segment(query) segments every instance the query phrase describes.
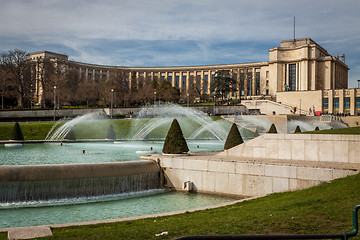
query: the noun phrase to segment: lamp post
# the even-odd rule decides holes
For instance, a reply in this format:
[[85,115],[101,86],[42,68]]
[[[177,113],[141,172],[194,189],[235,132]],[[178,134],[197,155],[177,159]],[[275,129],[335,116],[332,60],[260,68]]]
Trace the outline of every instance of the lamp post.
[[300,104],[299,111],[301,117],[301,98],[300,100]]
[[54,86],[54,113],[53,120],[56,121],[56,86]]
[[154,107],[156,103],[156,92],[154,92]]
[[111,106],[110,117],[112,120],[113,116],[113,101],[114,89],[111,89]]
[[216,97],[214,94],[214,105],[213,114],[215,117],[216,111],[215,112],[216,108],[215,110],[216,106]]
[[189,108],[189,94],[187,94],[187,108]]
[[360,79],[356,81],[358,82],[358,88],[360,88]]

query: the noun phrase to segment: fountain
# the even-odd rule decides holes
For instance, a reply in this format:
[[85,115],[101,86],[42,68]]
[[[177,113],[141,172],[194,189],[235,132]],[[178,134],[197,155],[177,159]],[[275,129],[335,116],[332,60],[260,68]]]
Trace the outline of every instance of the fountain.
[[[205,113],[195,110],[196,109],[182,107],[178,105],[170,103],[161,103],[153,106],[144,107],[138,114],[132,125],[133,132],[130,132],[131,139],[136,140],[142,140],[152,138],[157,138],[164,139],[172,121],[175,117],[183,130],[184,136],[187,139],[212,139],[222,141],[226,139],[230,123],[221,120],[215,121]],[[143,120],[147,119],[147,121]]]
[[[163,104],[155,106],[143,108],[133,121],[127,133],[128,139],[106,139],[106,129],[102,140],[99,134],[90,142],[78,137],[80,128],[91,133],[89,125],[95,125],[93,130],[105,129],[113,122],[102,114],[87,114],[68,121],[60,121],[55,124],[46,137],[47,142],[40,144],[26,144],[21,148],[7,148],[0,146],[2,153],[0,157],[0,213],[4,216],[23,216],[29,213],[23,223],[14,217],[8,218],[0,223],[0,227],[10,227],[83,221],[133,216],[177,210],[168,206],[165,210],[160,199],[171,199],[164,201],[177,202],[175,195],[182,199],[191,198],[194,203],[198,202],[196,206],[204,206],[204,204],[214,204],[233,199],[212,196],[208,199],[204,196],[198,197],[201,201],[194,199],[193,195],[169,194],[162,189],[162,180],[158,165],[154,161],[139,160],[139,155],[135,152],[145,148],[161,152],[164,138],[171,122],[174,118],[178,118],[181,126],[186,134],[190,151],[206,151],[221,150],[223,146],[223,141],[226,137],[226,121],[214,121],[208,116],[201,112],[171,104]],[[137,198],[146,199],[154,199],[148,207],[140,212],[129,206],[125,207],[121,206],[124,201],[139,204]],[[86,214],[80,219],[69,211],[68,206],[76,211],[86,208],[94,213],[90,220]],[[56,209],[60,212],[66,212],[72,218],[60,217],[61,221],[53,218],[49,220],[51,209]],[[110,204],[116,208],[117,215],[103,215],[98,212],[106,211]],[[77,141],[64,141],[65,136],[69,133],[72,128],[75,133]],[[189,202],[185,200],[179,209],[189,209]],[[130,214],[128,209],[134,209]],[[174,206],[178,204],[169,204]]]

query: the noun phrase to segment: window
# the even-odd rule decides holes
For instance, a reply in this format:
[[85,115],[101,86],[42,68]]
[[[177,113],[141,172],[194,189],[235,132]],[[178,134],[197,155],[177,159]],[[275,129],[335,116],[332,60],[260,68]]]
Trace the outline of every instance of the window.
[[211,78],[212,82],[215,78],[215,74],[212,74]]
[[355,100],[355,108],[360,110],[360,97],[356,97]]
[[339,110],[339,98],[337,97],[333,99],[333,109],[335,110]]
[[345,97],[344,100],[344,110],[350,110],[350,97]]
[[179,87],[179,76],[176,76],[175,79],[175,83],[176,87]]
[[161,80],[162,82],[165,78],[165,76],[161,76]]
[[252,73],[248,73],[248,79],[247,90],[248,94],[246,95],[251,96],[252,96],[252,77],[253,79]]
[[92,73],[89,72],[88,75],[88,79],[91,80],[92,78]]
[[323,98],[322,104],[323,110],[323,112],[327,112],[329,108],[328,107],[328,98]]
[[204,78],[207,83],[208,80],[208,75],[204,75]]
[[168,76],[168,80],[171,84],[172,82],[172,76]]
[[289,64],[289,85],[290,91],[296,91],[296,64]]

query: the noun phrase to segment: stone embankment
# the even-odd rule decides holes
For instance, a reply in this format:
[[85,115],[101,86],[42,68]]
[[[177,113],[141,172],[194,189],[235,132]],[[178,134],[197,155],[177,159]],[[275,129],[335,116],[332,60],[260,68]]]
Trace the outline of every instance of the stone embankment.
[[165,186],[178,190],[191,190],[200,192],[248,196],[258,196],[278,192],[300,190],[339,178],[358,173],[360,169],[360,159],[358,155],[360,148],[360,136],[352,135],[286,134],[266,134],[238,146],[219,153],[192,153],[188,155],[172,156],[154,155],[149,158],[159,162],[164,172],[165,180]]

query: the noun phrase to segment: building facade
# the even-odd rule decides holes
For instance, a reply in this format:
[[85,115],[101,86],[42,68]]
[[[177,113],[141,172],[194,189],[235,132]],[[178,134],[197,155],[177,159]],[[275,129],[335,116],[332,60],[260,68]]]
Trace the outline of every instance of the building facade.
[[[166,80],[170,82],[172,86],[177,88],[182,92],[187,94],[191,86],[195,86],[201,94],[207,94],[212,96],[210,88],[214,80],[216,71],[221,70],[229,70],[230,76],[236,80],[237,90],[229,94],[228,98],[248,98],[254,96],[269,96],[276,97],[277,93],[286,92],[298,92],[324,90],[346,89],[348,86],[348,66],[337,57],[332,56],[322,47],[310,38],[304,38],[302,39],[285,40],[280,42],[280,47],[276,47],[269,50],[269,61],[265,62],[244,63],[219,65],[197,66],[167,67],[131,67],[96,65],[70,61],[66,55],[49,52],[46,51],[31,53],[27,56],[29,60],[41,62],[41,59],[48,59],[56,64],[70,65],[76,69],[82,79],[86,78],[97,83],[111,79],[117,70],[124,70],[125,84],[127,89],[139,88],[146,84],[150,84],[155,79],[161,82]],[[43,70],[40,62],[36,68],[35,90],[36,94],[36,101],[40,102],[42,97],[41,79]]]

